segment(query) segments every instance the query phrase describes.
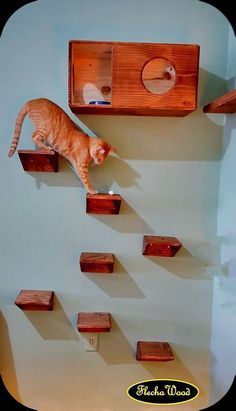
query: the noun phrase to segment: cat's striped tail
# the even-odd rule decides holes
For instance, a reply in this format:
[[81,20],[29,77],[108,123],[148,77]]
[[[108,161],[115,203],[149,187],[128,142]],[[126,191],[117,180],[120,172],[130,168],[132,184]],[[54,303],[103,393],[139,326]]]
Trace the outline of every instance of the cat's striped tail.
[[16,119],[15,128],[15,129],[12,141],[11,146],[9,150],[8,155],[10,157],[12,157],[15,152],[18,145],[19,140],[22,126],[22,124],[26,115],[27,115],[27,105],[24,105],[20,111]]

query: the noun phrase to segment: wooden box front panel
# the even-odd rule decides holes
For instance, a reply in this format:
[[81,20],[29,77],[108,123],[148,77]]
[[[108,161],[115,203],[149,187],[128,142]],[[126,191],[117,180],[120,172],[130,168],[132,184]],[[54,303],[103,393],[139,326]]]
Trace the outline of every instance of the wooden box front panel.
[[78,331],[83,332],[93,332],[91,333],[109,332],[111,328],[111,317],[110,313],[102,312],[82,312],[78,314],[78,315],[77,325]]
[[80,267],[82,272],[99,273],[111,273],[113,272],[114,262],[114,254],[110,253],[106,253],[86,252],[82,252],[80,258]]
[[174,356],[170,346],[168,342],[160,342],[138,341],[137,344],[136,359],[139,361],[169,361],[174,359]]
[[[138,108],[142,109],[144,114],[146,109],[147,115],[151,113],[161,115],[183,116],[196,109],[197,103],[197,92],[199,61],[199,45],[165,44],[132,43],[130,44],[120,44],[114,45],[113,54],[113,71],[112,102],[114,107]],[[158,57],[169,60],[175,68],[176,78],[173,88],[166,93],[158,95],[152,93],[145,88],[142,79],[142,71],[146,63],[151,60]]]
[[20,309],[25,310],[49,311],[53,310],[54,292],[53,291],[35,290],[21,290],[20,294],[16,297],[15,303]]
[[58,155],[57,153],[53,151],[49,152],[45,150],[18,150],[18,154],[24,170],[26,171],[33,172],[58,172]]
[[142,254],[145,255],[155,256],[172,257],[175,255],[182,246],[182,244],[178,239],[174,237],[152,236],[143,236],[143,241]]
[[121,196],[117,194],[112,195],[108,194],[91,194],[87,193],[86,198],[86,213],[97,214],[119,214],[120,207],[121,203]]

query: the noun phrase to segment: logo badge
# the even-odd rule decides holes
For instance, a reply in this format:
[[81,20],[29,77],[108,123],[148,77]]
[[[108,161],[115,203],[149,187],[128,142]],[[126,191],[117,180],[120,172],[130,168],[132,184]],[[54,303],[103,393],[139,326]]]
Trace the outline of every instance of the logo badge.
[[153,379],[139,382],[129,387],[127,391],[128,396],[134,400],[144,403],[152,404],[157,405],[166,405],[184,403],[192,400],[196,398],[199,394],[199,389],[194,385],[190,383],[181,380],[171,379]]

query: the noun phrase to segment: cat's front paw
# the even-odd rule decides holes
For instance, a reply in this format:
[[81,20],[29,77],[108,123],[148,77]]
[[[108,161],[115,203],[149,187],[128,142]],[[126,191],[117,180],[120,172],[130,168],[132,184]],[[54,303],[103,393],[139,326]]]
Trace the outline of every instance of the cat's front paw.
[[89,194],[98,194],[98,191],[96,190],[91,190],[90,189]]

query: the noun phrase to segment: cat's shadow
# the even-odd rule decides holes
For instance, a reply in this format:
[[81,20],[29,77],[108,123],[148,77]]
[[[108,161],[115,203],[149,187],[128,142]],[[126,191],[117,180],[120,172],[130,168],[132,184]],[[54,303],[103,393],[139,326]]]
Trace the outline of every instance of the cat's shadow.
[[[129,164],[117,156],[110,156],[101,166],[93,165],[89,166],[89,173],[91,180],[95,187],[100,192],[104,191],[108,191],[114,182],[120,187],[127,187],[138,186],[137,180],[140,176]],[[43,184],[48,186],[63,187],[75,186],[79,187],[83,187],[83,184],[70,164],[61,156],[59,156],[59,163],[58,167],[59,171],[50,173],[46,172],[28,172],[35,180],[36,186],[39,190]]]

